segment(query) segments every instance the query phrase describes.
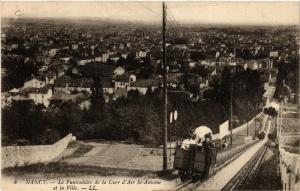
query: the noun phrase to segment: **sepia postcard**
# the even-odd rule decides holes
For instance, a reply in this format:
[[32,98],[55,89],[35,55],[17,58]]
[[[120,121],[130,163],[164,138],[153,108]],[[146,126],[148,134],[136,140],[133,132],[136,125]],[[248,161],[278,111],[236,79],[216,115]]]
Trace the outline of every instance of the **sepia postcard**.
[[300,123],[299,106],[300,2],[274,1],[242,1],[220,2],[210,1],[12,1],[0,1],[1,31],[1,191],[94,191],[211,190],[283,190],[300,191]]

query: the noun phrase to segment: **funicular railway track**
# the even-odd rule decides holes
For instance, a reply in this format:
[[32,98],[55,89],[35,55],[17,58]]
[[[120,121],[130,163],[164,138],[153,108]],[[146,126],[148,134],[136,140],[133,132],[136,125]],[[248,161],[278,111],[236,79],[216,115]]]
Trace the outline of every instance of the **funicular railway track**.
[[248,184],[251,183],[251,180],[256,177],[255,176],[262,163],[263,162],[267,151],[268,145],[268,143],[267,142],[264,146],[257,151],[250,161],[248,161],[246,165],[233,177],[231,181],[227,183],[227,184],[222,190],[226,191],[228,190],[241,189]]
[[256,144],[260,140],[256,140],[245,144],[237,146],[231,149],[220,152],[217,157],[220,157],[216,160],[218,161],[215,165],[214,170],[213,168],[213,173],[209,175],[209,176],[199,180],[195,181],[194,182],[191,178],[182,182],[172,189],[173,190],[194,190],[201,184],[206,181],[206,180],[217,172],[221,170],[221,169],[229,164],[234,160],[244,153],[244,152],[252,146]]

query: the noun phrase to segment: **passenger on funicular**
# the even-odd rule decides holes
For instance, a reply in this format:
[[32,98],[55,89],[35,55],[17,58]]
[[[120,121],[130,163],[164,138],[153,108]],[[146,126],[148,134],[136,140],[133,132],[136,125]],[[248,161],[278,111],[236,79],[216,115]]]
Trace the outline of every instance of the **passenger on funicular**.
[[194,145],[197,144],[196,139],[196,135],[192,133],[189,133],[188,138],[184,140],[183,141],[181,145],[181,148],[185,150],[189,150],[190,149],[190,145]]
[[[201,136],[197,135],[194,131],[193,133],[189,133],[189,137],[182,142],[181,147],[181,148],[185,150],[189,150],[191,145],[194,145],[202,147],[209,147],[207,146],[213,147],[215,146],[213,141],[212,140],[212,134],[210,132],[204,135],[204,138],[201,139]],[[203,141],[201,140],[204,139]],[[202,136],[203,138],[203,135]]]
[[215,147],[215,143],[212,141],[212,137],[211,133],[207,133],[205,136],[205,138],[202,144],[203,144],[203,147]]

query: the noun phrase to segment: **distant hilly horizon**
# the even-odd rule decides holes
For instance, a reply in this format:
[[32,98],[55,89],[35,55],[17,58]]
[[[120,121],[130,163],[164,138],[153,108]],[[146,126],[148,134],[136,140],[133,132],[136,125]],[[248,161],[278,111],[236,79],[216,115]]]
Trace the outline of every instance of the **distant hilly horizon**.
[[[110,25],[114,24],[125,25],[123,24],[137,25],[156,26],[160,26],[162,21],[153,22],[153,21],[150,22],[138,20],[131,20],[119,19],[107,18],[85,17],[80,18],[56,17],[42,17],[38,18],[30,17],[17,17],[19,18],[11,17],[2,17],[1,20],[2,24],[11,22],[12,19],[16,22],[32,22],[30,21],[50,22],[58,24],[68,23],[73,24],[93,25],[104,24]],[[283,27],[285,28],[298,26],[300,25],[290,24],[282,24],[278,25],[272,24],[265,23],[267,24],[259,24],[239,23],[241,24],[233,23],[210,23],[198,22],[200,23],[192,22],[187,22],[183,23],[179,23],[184,27],[195,27],[199,26],[204,27],[238,27],[245,28],[249,27],[270,28]]]

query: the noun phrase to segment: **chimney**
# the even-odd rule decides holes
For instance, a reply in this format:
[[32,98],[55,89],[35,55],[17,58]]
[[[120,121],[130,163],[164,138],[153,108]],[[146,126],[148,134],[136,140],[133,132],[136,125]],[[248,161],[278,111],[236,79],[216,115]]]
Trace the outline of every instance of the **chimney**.
[[84,50],[84,56],[88,57],[86,56],[88,56],[87,49],[86,47]]
[[92,44],[91,49],[91,55],[94,56],[94,46]]
[[234,59],[236,56],[236,48],[234,48]]

